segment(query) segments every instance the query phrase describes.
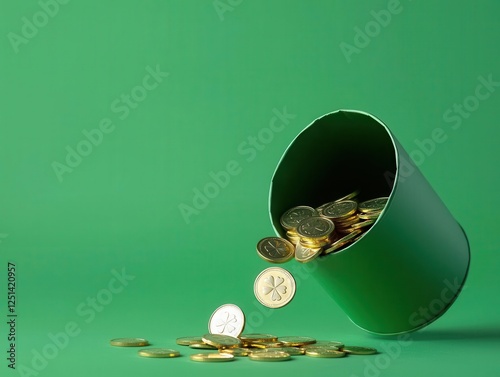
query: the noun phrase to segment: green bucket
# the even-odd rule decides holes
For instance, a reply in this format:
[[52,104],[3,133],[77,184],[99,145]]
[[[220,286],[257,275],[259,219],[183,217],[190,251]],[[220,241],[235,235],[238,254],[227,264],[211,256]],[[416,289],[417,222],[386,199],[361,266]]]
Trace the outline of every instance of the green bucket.
[[442,315],[456,299],[464,284],[470,263],[470,247],[465,233],[391,132],[380,120],[365,112],[349,110],[339,110],[320,117],[307,126],[290,144],[280,160],[272,178],[269,201],[270,216],[275,232],[282,237],[286,235],[280,224],[280,217],[289,208],[300,205],[317,206],[341,197],[357,189],[361,190],[360,201],[384,196],[389,197],[386,207],[373,226],[358,240],[342,250],[316,259],[313,275],[356,325],[365,330],[377,334],[390,335],[414,331],[427,325]]

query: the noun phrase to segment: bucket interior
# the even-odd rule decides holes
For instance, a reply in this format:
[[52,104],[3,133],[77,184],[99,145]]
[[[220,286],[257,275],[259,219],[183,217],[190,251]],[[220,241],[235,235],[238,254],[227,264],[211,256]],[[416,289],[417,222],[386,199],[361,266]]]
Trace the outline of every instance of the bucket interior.
[[388,129],[379,121],[367,114],[359,112],[343,110],[328,114],[316,120],[298,135],[288,148],[279,163],[272,180],[270,192],[270,215],[275,230],[284,238],[285,233],[280,224],[280,217],[287,210],[295,206],[306,205],[315,208],[323,204],[340,198],[357,189],[361,190],[358,199],[361,201],[390,195],[392,191],[397,167],[396,147]]

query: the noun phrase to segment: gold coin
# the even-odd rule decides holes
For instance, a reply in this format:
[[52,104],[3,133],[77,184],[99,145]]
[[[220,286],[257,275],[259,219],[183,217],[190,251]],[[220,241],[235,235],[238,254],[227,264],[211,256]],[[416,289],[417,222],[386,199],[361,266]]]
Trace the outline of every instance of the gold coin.
[[380,216],[381,212],[382,211],[372,211],[374,212],[362,213],[357,214],[358,218],[364,220],[375,220]]
[[300,238],[300,243],[304,245],[305,246],[307,246],[314,247],[312,246],[321,247],[331,242],[334,236],[334,233],[333,233],[329,235],[329,236],[321,238]]
[[350,217],[356,212],[358,204],[355,201],[349,200],[339,202],[335,202],[323,209],[323,215],[331,220],[335,220]]
[[306,356],[322,358],[337,358],[346,356],[345,352],[333,349],[323,348],[307,348],[305,352]]
[[254,283],[254,292],[255,296],[260,303],[270,308],[279,308],[288,304],[294,297],[296,287],[294,277],[287,271],[278,267],[272,267],[264,270],[258,275]]
[[224,304],[216,309],[211,316],[209,320],[208,329],[211,334],[217,334],[228,335],[234,337],[238,337],[243,331],[245,324],[245,317],[243,311],[237,306],[233,304]]
[[262,350],[256,351],[259,352],[263,351],[268,352],[277,352],[275,351],[285,352],[291,355],[292,356],[301,355],[305,354],[305,350],[304,348],[294,347],[276,347],[274,348],[269,348]]
[[279,337],[278,340],[284,344],[286,346],[293,346],[291,347],[304,346],[310,344],[316,343],[315,339],[310,337],[292,336],[287,336],[285,337]]
[[257,245],[257,252],[260,257],[265,260],[272,263],[283,263],[288,261],[293,258],[294,254],[294,246],[287,240],[282,238],[276,237],[268,237],[259,241]]
[[205,334],[202,338],[203,342],[212,346],[219,348],[235,348],[240,347],[241,343],[239,339],[231,336],[218,334]]
[[200,337],[182,337],[176,339],[176,343],[179,345],[189,346],[189,345],[197,343],[202,343],[202,338]]
[[369,226],[375,223],[375,220],[368,220],[360,222],[359,222],[352,225],[351,224],[351,228],[356,229],[357,229]]
[[326,255],[332,252],[337,250],[341,247],[352,241],[355,237],[362,233],[362,231],[358,229],[354,230],[350,233],[336,241],[329,247],[325,249],[323,253]]
[[277,336],[270,334],[266,334],[252,333],[250,334],[241,334],[239,338],[240,338],[242,342],[252,342],[250,341],[257,342],[276,342],[278,338]]
[[204,343],[202,341],[199,343],[194,343],[189,345],[190,348],[197,349],[217,349],[217,347]]
[[298,224],[297,230],[297,234],[302,238],[313,238],[315,239],[328,237],[333,231],[335,227],[332,221],[328,219],[318,216],[313,216],[315,217],[310,217],[303,220]]
[[113,339],[109,342],[112,346],[127,347],[140,347],[149,345],[149,343],[146,339],[138,338],[116,338],[118,339]]
[[378,198],[365,201],[359,204],[359,210],[362,212],[369,212],[382,211],[384,208],[389,198],[387,197],[382,197]]
[[334,222],[337,229],[343,227],[348,227],[360,221],[359,217],[356,215],[355,215],[345,219]]
[[298,206],[290,209],[283,214],[280,220],[282,227],[287,230],[291,230],[296,228],[298,226],[299,222],[306,218],[314,216],[318,216],[317,212],[314,208],[307,206]]
[[236,357],[241,357],[248,356],[251,351],[249,348],[229,348],[227,349],[221,349],[220,348],[219,353],[226,353],[234,355]]
[[330,347],[334,347],[338,349],[340,349],[345,345],[341,342],[335,341],[324,341],[320,340],[313,344],[305,345],[304,347],[307,349],[311,347],[312,348],[324,347],[328,348]]
[[224,362],[233,361],[234,359],[234,355],[226,353],[204,353],[202,354],[194,354],[190,356],[190,359],[194,361],[201,362]]
[[317,248],[312,248],[304,246],[299,242],[296,246],[295,249],[295,258],[298,262],[305,263],[311,261],[321,254],[322,249],[321,247]]
[[321,217],[323,215],[323,211],[325,207],[326,208],[329,205],[335,203],[333,202],[329,202],[325,203],[316,208],[316,210]]
[[350,354],[357,355],[365,355],[376,354],[378,351],[374,348],[365,347],[353,346],[347,346],[347,345],[343,347],[342,351],[343,351]]
[[143,349],[138,351],[138,354],[143,357],[158,358],[171,358],[180,356],[180,352],[175,350],[163,348],[150,348],[148,349]]
[[253,352],[248,355],[249,359],[255,361],[264,361],[268,362],[281,361],[289,360],[290,358],[290,354],[280,351],[271,352],[267,351],[255,351],[257,352]]
[[339,199],[335,200],[335,202],[339,202],[348,200],[352,200],[353,199],[359,195],[360,191],[359,189],[356,190],[344,196]]
[[282,342],[252,342],[248,344],[250,347],[262,349],[273,348],[284,346]]

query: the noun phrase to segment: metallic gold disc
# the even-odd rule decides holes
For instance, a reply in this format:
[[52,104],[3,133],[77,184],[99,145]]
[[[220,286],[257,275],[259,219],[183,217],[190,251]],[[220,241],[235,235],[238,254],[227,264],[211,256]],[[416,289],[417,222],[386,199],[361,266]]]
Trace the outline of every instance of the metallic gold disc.
[[355,355],[365,355],[376,354],[378,351],[374,348],[365,347],[353,346],[349,346],[345,345],[342,349],[345,353],[347,353]]
[[205,334],[202,338],[203,342],[212,346],[219,348],[236,348],[241,346],[241,343],[239,339],[231,336],[218,334]]
[[202,354],[194,354],[190,356],[190,359],[194,361],[201,362],[224,362],[233,361],[235,357],[231,354],[225,353],[204,353]]
[[282,263],[286,262],[290,260],[294,257],[294,247],[292,243],[285,239],[277,237],[268,237],[259,241],[257,245],[257,252],[260,257],[265,260],[272,263]]
[[358,206],[357,202],[350,200],[346,200],[339,202],[335,202],[323,209],[323,216],[324,216],[332,220],[335,220],[349,217],[353,215],[356,211]]
[[347,354],[345,352],[333,349],[321,348],[310,348],[306,349],[305,354],[307,356],[321,358],[336,358],[343,357]]
[[239,338],[243,342],[262,342],[260,343],[269,342],[276,342],[278,338],[277,336],[270,334],[248,333],[250,334],[241,334]]
[[276,342],[253,342],[249,343],[249,347],[258,348],[260,349],[275,348],[283,346],[283,344],[284,343],[275,341]]
[[335,203],[333,202],[329,202],[325,203],[316,208],[316,210],[320,216],[323,216],[323,212],[324,208],[325,208],[329,205]]
[[382,211],[372,211],[374,212],[362,213],[358,213],[357,215],[359,219],[366,220],[375,220],[380,216],[381,212]]
[[323,254],[325,254],[326,255],[337,250],[350,242],[357,236],[363,232],[357,228],[350,233],[336,241],[329,247],[324,249]]
[[293,276],[287,271],[278,267],[272,267],[264,270],[258,275],[254,283],[254,295],[261,304],[270,308],[279,308],[288,304],[294,297],[296,286]]
[[304,348],[322,348],[320,347],[332,348],[334,347],[340,350],[341,349],[344,347],[344,343],[336,341],[328,341],[320,340],[316,342],[316,343],[308,345],[305,345]]
[[298,227],[299,222],[306,218],[314,216],[318,216],[317,212],[314,208],[307,206],[298,206],[290,209],[283,214],[280,220],[282,227],[287,230],[292,230]]
[[118,339],[114,339],[110,340],[110,344],[113,346],[126,347],[137,347],[148,346],[149,342],[145,339],[139,338],[116,338]]
[[202,338],[200,337],[181,337],[176,339],[176,343],[179,345],[188,346],[192,344],[201,343],[202,343]]
[[286,346],[299,347],[307,345],[316,343],[316,339],[310,337],[292,336],[287,336],[285,337],[279,337],[278,340],[284,344]]
[[200,343],[194,343],[189,345],[190,348],[197,349],[219,349],[216,347],[205,343],[204,344],[202,340]]
[[363,202],[359,204],[359,210],[362,212],[367,212],[382,211],[387,203],[387,202],[389,198],[387,197],[381,197],[379,198],[373,199],[366,201]]
[[367,220],[365,221],[359,222],[352,225],[351,224],[351,228],[356,229],[363,228],[369,226],[370,226],[375,223],[375,220]]
[[327,237],[332,233],[335,228],[334,223],[328,219],[319,216],[315,216],[302,220],[298,225],[297,230],[297,234],[302,238],[323,238]]
[[148,349],[143,349],[138,351],[138,354],[143,357],[156,358],[171,358],[180,356],[180,352],[172,349],[160,348],[150,348]]
[[226,304],[219,307],[214,311],[209,320],[208,329],[211,334],[217,334],[228,335],[234,337],[238,337],[242,332],[245,326],[245,317],[243,311],[237,306],[233,304]]
[[295,258],[298,262],[305,263],[312,261],[314,259],[321,254],[322,249],[321,247],[317,248],[312,248],[304,246],[299,242],[296,246],[295,249]]
[[230,348],[226,349],[221,349],[220,348],[219,353],[226,353],[234,355],[236,357],[241,357],[248,356],[252,351],[251,349],[247,348]]
[[339,202],[347,200],[351,200],[355,198],[359,195],[360,191],[359,189],[356,190],[344,196],[339,199],[335,200],[335,202]]
[[259,352],[263,351],[268,352],[277,352],[275,351],[285,352],[291,355],[292,356],[303,355],[305,354],[305,350],[304,348],[294,347],[276,347],[274,348],[269,348],[262,350],[256,351]]
[[257,361],[273,362],[278,361],[285,361],[290,359],[290,354],[287,353],[282,351],[276,351],[272,352],[266,351],[257,351],[249,354],[248,356],[250,360]]

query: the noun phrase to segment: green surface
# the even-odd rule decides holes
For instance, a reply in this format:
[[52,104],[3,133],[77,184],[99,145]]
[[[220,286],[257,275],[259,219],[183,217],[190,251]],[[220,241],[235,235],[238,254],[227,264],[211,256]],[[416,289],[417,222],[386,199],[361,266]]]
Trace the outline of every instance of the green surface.
[[[33,370],[20,375],[53,376],[123,375],[179,373],[237,373],[244,376],[275,371],[296,375],[323,373],[351,376],[491,375],[498,370],[497,359],[500,346],[499,260],[494,199],[499,186],[497,110],[500,104],[498,53],[498,1],[467,3],[400,0],[399,6],[385,0],[373,2],[224,0],[214,4],[212,0],[125,2],[71,1],[46,10],[54,16],[44,16],[39,2],[4,0],[0,6],[0,86],[2,90],[0,105],[0,277],[1,353],[7,355],[7,262],[17,264],[16,372],[2,356],[1,375],[17,375],[20,365]],[[444,317],[410,337],[411,343],[374,337],[355,327],[304,268],[294,263],[286,265],[299,282],[296,296],[289,306],[273,311],[261,307],[253,296],[253,279],[268,264],[258,258],[254,250],[257,240],[272,233],[267,207],[269,184],[274,168],[287,145],[312,119],[340,108],[362,109],[382,119],[420,166],[422,172],[467,233],[471,244],[471,267],[465,290]],[[243,358],[225,365],[201,365],[190,361],[185,347],[181,359],[155,360],[139,358],[135,349],[109,347],[110,338],[136,336],[148,338],[155,346],[175,347],[175,337],[204,334],[211,311],[224,303],[235,303],[245,311],[251,330],[287,335],[303,335],[374,347],[384,352],[379,355],[332,360],[298,359],[280,364],[257,364]],[[86,157],[70,157],[67,170],[54,171],[54,162],[65,164],[69,149],[90,147],[83,132],[89,131],[97,144]],[[392,18],[377,16],[385,26],[374,25],[374,12],[390,9]],[[206,187],[212,198],[202,201],[194,193]],[[197,208],[182,216],[180,208],[190,207],[195,196]],[[356,28],[367,28],[373,37],[360,37]],[[124,270],[130,277],[121,284],[115,277]],[[39,27],[28,26],[34,18]],[[272,124],[277,131],[265,131]],[[419,153],[419,144],[428,149]]]

